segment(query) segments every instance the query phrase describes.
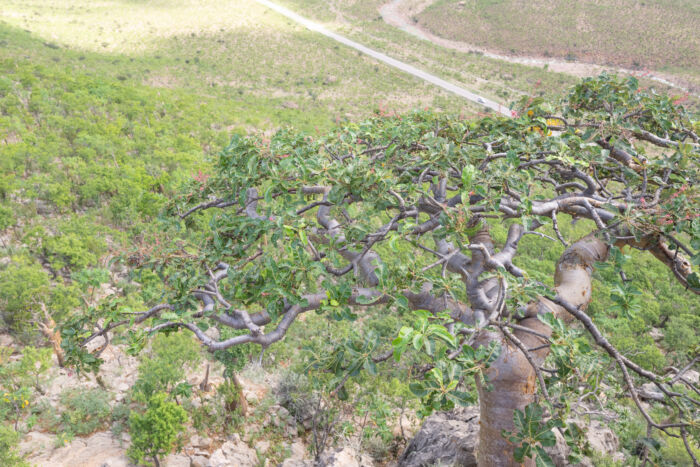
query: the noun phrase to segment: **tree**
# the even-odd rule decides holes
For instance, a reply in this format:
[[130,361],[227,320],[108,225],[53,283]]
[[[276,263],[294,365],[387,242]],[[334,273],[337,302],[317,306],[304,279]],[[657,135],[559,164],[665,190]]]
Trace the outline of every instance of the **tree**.
[[[172,239],[132,256],[132,263],[157,270],[166,285],[166,301],[136,315],[111,316],[97,331],[84,330],[84,343],[121,325],[151,322],[142,333],[187,328],[212,352],[251,342],[265,348],[281,339],[301,314],[313,309],[341,319],[354,319],[358,310],[372,308],[403,315],[406,324],[387,351],[380,343],[354,353],[356,364],[346,373],[373,366],[411,348],[431,356],[432,365],[411,387],[429,410],[476,402],[470,385],[475,384],[482,414],[478,461],[483,466],[543,463],[548,459],[540,447],[552,443],[551,428],[561,429],[566,415],[566,395],[586,381],[577,365],[597,347],[617,369],[620,380],[651,429],[682,440],[692,458],[691,444],[698,435],[698,389],[682,375],[700,359],[696,348],[686,367],[664,375],[651,372],[615,348],[587,312],[592,295],[594,269],[601,265],[615,273],[605,275],[618,316],[631,316],[643,306],[621,267],[622,249],[646,251],[664,264],[688,293],[700,294],[700,282],[691,265],[700,263],[700,194],[698,121],[670,98],[641,90],[633,77],[622,80],[607,75],[582,81],[558,106],[536,99],[524,99],[515,118],[484,117],[470,122],[424,112],[348,125],[319,140],[284,129],[268,141],[255,137],[235,137],[215,163],[216,174],[193,181],[188,194],[175,201],[169,209],[171,227],[162,227]],[[527,235],[539,236],[555,249],[560,242],[566,248],[555,265],[553,282],[540,275],[518,254],[521,241]],[[662,422],[651,417],[641,401],[640,383],[652,382],[674,413]],[[220,341],[204,332],[210,325],[246,331]],[[199,235],[190,243],[173,238],[178,228],[190,228]],[[580,222],[571,231],[580,235],[571,242],[561,226],[568,220]]]
[[137,463],[143,463],[148,458],[152,459],[156,467],[160,466],[159,457],[168,453],[180,445],[182,441],[181,436],[187,417],[185,410],[174,402],[168,400],[167,393],[155,393],[148,401],[145,413],[132,412],[129,418],[129,424],[132,444],[128,452],[130,458]]

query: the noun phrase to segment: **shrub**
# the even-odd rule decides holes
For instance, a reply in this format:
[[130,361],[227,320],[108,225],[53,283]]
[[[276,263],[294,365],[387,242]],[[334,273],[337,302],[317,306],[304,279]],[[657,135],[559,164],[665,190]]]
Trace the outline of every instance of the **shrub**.
[[48,300],[49,294],[49,275],[41,266],[25,257],[13,257],[12,262],[6,269],[0,272],[0,325],[9,329],[10,333],[24,341],[28,340],[35,332],[29,324],[32,317],[32,311],[39,302]]
[[72,269],[81,269],[94,264],[106,250],[106,243],[103,235],[107,233],[107,229],[99,227],[77,216],[60,223],[56,228],[61,234],[46,236],[42,239],[43,252],[48,259],[53,269],[59,270],[65,267]]
[[671,349],[681,355],[686,353],[700,345],[700,316],[688,314],[682,314],[680,315],[671,317],[665,329],[664,340],[669,349]]
[[197,431],[203,431],[226,434],[239,426],[244,419],[243,414],[240,408],[240,400],[241,396],[240,389],[231,380],[227,380],[218,386],[216,394],[210,399],[205,401],[200,405],[189,404],[185,405],[187,411],[190,415],[193,426]]
[[64,407],[64,409],[60,416],[61,422],[60,431],[79,436],[84,436],[92,433],[105,427],[110,418],[111,410],[109,403],[110,397],[109,393],[101,389],[93,389],[86,391],[75,389],[70,389],[65,391],[61,395],[61,402]]
[[4,205],[0,205],[0,232],[14,225],[16,222],[15,216],[13,214],[13,210],[9,207]]
[[5,425],[0,425],[0,464],[4,467],[27,467],[30,465],[16,452],[16,446],[19,440],[19,433],[10,427]]
[[149,400],[155,393],[164,392],[175,396],[183,394],[187,394],[189,386],[184,380],[186,367],[195,365],[201,361],[198,344],[187,334],[179,332],[166,335],[159,335],[154,339],[149,357],[145,357],[139,367],[139,376],[133,388],[135,399],[142,401]]
[[147,458],[153,459],[156,466],[160,466],[158,457],[164,455],[181,446],[182,442],[182,433],[184,429],[184,424],[187,420],[187,415],[184,409],[175,403],[167,401],[168,395],[164,393],[156,393],[148,401],[145,413],[140,414],[133,411],[129,419],[129,426],[132,444],[128,451],[129,458],[138,464],[145,463]]
[[[252,344],[247,344],[245,345],[230,347],[227,349],[214,352],[214,358],[224,365],[224,377],[231,378],[234,374],[238,372],[246,365],[253,350]],[[245,334],[245,331],[228,329],[223,329],[220,337],[222,340],[231,338],[240,335]]]
[[[692,460],[688,454],[683,444],[683,440],[679,438],[664,437],[664,442],[660,450],[661,458],[672,465],[684,466],[693,464]],[[693,452],[696,458],[700,458],[700,448],[696,447],[693,447]]]

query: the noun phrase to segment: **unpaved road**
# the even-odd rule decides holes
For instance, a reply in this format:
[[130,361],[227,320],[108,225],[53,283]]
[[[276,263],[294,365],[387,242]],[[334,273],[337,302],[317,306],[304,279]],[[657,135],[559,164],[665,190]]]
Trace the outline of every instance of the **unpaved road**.
[[268,0],[254,0],[258,3],[271,9],[310,30],[321,34],[384,63],[455,94],[480,105],[488,108],[507,116],[511,116],[511,112],[506,106],[446,81],[434,75],[403,62],[390,57],[382,53],[351,40],[297,14],[286,8]]
[[387,24],[396,27],[417,37],[443,47],[464,52],[478,52],[489,58],[525,65],[542,67],[547,65],[549,70],[569,74],[580,77],[595,76],[604,71],[609,71],[647,78],[686,92],[690,92],[688,89],[673,82],[669,79],[649,72],[642,72],[623,68],[602,66],[595,64],[568,61],[538,57],[504,55],[462,42],[449,40],[436,35],[416,24],[411,18],[419,14],[435,2],[435,0],[425,0],[418,2],[414,0],[393,0],[379,8],[380,13],[383,19]]

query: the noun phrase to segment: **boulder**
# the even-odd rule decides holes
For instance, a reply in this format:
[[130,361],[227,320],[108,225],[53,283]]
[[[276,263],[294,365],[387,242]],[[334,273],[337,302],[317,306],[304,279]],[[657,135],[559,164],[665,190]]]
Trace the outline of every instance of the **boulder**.
[[651,383],[646,383],[642,385],[641,390],[637,391],[640,396],[644,399],[660,401],[664,401],[664,395],[661,391],[655,384],[650,382]]
[[699,381],[700,383],[700,374],[698,371],[692,370],[688,370],[682,374],[683,379],[684,379],[693,384],[698,384]]
[[195,455],[196,456],[192,456],[190,463],[190,467],[207,467],[209,460],[208,458],[203,456]]
[[[431,467],[435,466],[470,467],[477,465],[477,456],[480,416],[478,407],[467,407],[448,412],[438,412],[427,418],[399,459],[398,467]],[[600,422],[594,421],[590,425],[587,435],[591,447],[606,454],[617,455],[619,444],[617,438],[612,431]],[[563,436],[555,429],[557,441],[555,446],[545,448],[557,467],[567,467],[571,465],[568,460],[570,450]],[[576,466],[583,467],[593,466],[588,459],[584,459]]]
[[348,446],[324,452],[316,465],[318,467],[373,467],[374,465],[371,459],[367,455],[359,453],[354,449]]
[[235,433],[230,441],[225,442],[220,448],[216,450],[208,460],[207,467],[228,467],[232,466],[245,467],[256,467],[258,463],[257,453],[241,440],[239,436]]
[[282,462],[281,467],[313,467],[314,463],[313,461],[305,459],[306,457],[306,448],[301,442],[297,441],[288,446],[288,450],[291,451],[290,457],[286,459]]
[[476,454],[479,431],[479,407],[468,407],[449,412],[438,412],[427,418],[420,429],[411,441],[399,459],[399,467],[431,467],[437,465],[470,467],[477,465]]
[[185,455],[181,454],[169,454],[163,461],[163,465],[166,467],[191,467],[191,461],[189,457]]
[[68,445],[54,449],[56,437],[36,432],[29,432],[19,445],[20,452],[27,455],[27,460],[33,465],[59,467],[127,467],[129,463],[126,453],[126,447],[122,446],[109,432],[98,432],[86,438],[76,438]]
[[624,456],[620,453],[619,446],[619,440],[612,430],[602,422],[598,420],[592,420],[590,424],[586,429],[586,437],[592,449],[608,455],[612,455],[615,460],[620,460],[618,456]]

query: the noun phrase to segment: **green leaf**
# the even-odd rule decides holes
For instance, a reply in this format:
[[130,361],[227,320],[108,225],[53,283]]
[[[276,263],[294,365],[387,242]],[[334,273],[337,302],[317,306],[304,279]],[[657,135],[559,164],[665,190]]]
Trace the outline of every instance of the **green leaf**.
[[419,382],[411,382],[413,383],[409,383],[409,388],[412,393],[417,397],[421,398],[426,396],[429,392],[425,389],[423,384]]
[[536,454],[535,461],[535,465],[538,467],[556,467],[553,461],[543,448],[540,445],[535,447]]

